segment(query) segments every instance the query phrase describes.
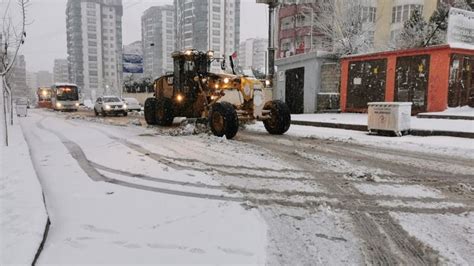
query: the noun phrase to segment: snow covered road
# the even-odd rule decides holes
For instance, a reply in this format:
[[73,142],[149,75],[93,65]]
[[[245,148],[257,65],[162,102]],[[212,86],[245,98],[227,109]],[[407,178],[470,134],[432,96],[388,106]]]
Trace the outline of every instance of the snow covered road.
[[[262,133],[259,124],[240,131],[235,140],[230,141],[205,134],[175,136],[177,129],[148,128],[133,126],[115,126],[79,119],[73,115],[34,110],[31,116],[21,122],[35,162],[41,166],[38,175],[42,184],[51,221],[51,231],[40,259],[40,264],[141,263],[234,263],[281,265],[340,264],[392,264],[431,264],[441,262],[464,264],[474,261],[474,189],[474,169],[472,157],[472,147],[428,153],[427,138],[421,141],[423,148],[415,152],[416,144],[410,144],[410,149],[380,145],[373,146],[345,140],[302,136],[291,131],[286,136],[272,136]],[[416,230],[416,226],[423,227],[421,220],[428,220],[432,229]],[[447,231],[438,228],[448,228],[452,236],[441,242]]]

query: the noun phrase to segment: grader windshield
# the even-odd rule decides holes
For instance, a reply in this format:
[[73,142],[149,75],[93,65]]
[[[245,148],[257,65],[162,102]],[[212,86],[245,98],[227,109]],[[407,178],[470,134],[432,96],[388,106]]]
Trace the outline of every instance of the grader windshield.
[[174,75],[175,89],[182,90],[186,88],[193,87],[192,83],[195,76],[205,76],[209,73],[210,65],[210,58],[209,53],[200,52],[193,50],[188,50],[184,52],[177,52],[173,54],[174,64]]

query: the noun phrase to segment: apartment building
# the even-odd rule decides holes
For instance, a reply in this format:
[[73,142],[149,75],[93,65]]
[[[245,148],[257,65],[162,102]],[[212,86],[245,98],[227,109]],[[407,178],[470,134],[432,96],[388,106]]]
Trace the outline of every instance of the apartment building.
[[268,40],[263,38],[250,38],[240,43],[238,55],[238,62],[240,66],[244,69],[255,69],[261,71],[263,74],[265,71],[267,59]]
[[51,72],[44,70],[42,71],[40,71],[36,72],[36,82],[39,87],[50,87],[53,83],[53,75]]
[[67,39],[68,61],[69,77],[71,82],[76,83],[80,88],[84,98],[94,100],[98,96],[114,94],[119,94],[122,88],[122,23],[123,9],[121,0],[68,0],[66,12],[67,20]]
[[154,78],[162,75],[169,71],[173,71],[173,61],[171,57],[172,52],[175,50],[175,35],[176,25],[174,16],[175,8],[171,5],[167,5],[163,6],[155,6],[147,9],[144,13],[141,19],[142,25],[142,43],[144,58],[144,76]]
[[53,82],[56,83],[65,82],[69,82],[68,63],[67,59],[55,59],[54,61],[53,74]]
[[174,0],[176,19],[176,49],[181,50],[192,48],[205,51],[210,50],[214,50],[216,58],[224,55],[227,57],[237,51],[240,40],[240,4],[241,0]]

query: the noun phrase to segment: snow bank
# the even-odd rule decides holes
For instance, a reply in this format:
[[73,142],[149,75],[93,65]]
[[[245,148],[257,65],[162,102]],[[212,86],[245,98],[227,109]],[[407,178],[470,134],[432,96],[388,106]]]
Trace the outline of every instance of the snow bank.
[[[415,117],[411,117],[411,128],[419,130],[436,130],[441,131],[474,132],[474,122],[467,120],[434,119],[423,119]],[[368,119],[367,114],[349,113],[343,113],[333,114],[324,113],[320,114],[310,114],[292,115],[292,121],[306,121],[315,122],[334,123],[354,125],[367,125]],[[451,113],[443,113],[443,115],[447,115]],[[450,112],[455,112],[454,110]]]
[[459,116],[474,117],[474,108],[467,106],[462,106],[464,107],[449,108],[446,110],[442,112],[434,112],[420,113],[420,115],[440,116],[447,116],[445,115],[454,116]]
[[26,264],[30,265],[33,261],[38,248],[43,238],[43,235],[47,220],[47,214],[43,201],[42,190],[40,185],[31,160],[29,151],[20,126],[16,125],[9,127],[10,147],[1,146],[1,150],[0,167],[1,171],[0,180],[0,222],[1,226],[0,233],[0,265],[21,264]]

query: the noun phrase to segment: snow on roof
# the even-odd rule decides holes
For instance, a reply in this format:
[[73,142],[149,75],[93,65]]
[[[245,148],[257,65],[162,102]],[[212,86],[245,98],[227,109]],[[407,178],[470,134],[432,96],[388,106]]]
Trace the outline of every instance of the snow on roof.
[[76,84],[72,83],[55,83],[52,85],[57,87],[66,86],[74,86],[78,87]]
[[346,59],[350,59],[363,57],[367,57],[386,56],[396,54],[409,54],[413,53],[417,54],[434,50],[449,49],[462,49],[467,50],[474,53],[474,47],[466,44],[456,43],[451,44],[444,44],[425,47],[411,48],[407,49],[391,50],[382,51],[367,53],[354,54],[346,55],[341,57],[342,60]]

